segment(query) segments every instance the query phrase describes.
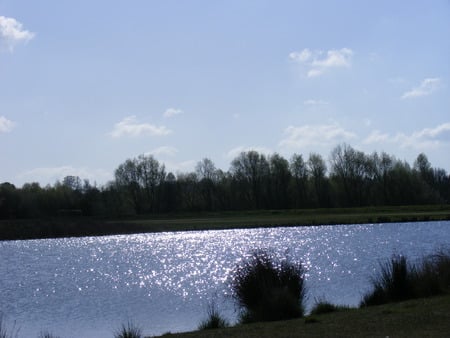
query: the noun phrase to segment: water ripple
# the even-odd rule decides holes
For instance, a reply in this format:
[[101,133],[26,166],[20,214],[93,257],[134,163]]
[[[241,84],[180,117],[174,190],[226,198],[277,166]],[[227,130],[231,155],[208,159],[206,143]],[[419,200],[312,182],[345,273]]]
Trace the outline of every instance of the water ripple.
[[35,336],[44,328],[64,337],[109,337],[117,326],[130,319],[142,325],[146,334],[156,334],[172,331],[195,329],[205,314],[208,301],[213,297],[217,298],[225,314],[232,319],[236,316],[230,297],[229,280],[233,269],[255,249],[265,249],[278,258],[286,258],[302,263],[307,270],[306,279],[310,302],[323,297],[334,303],[356,305],[367,287],[369,277],[377,268],[379,260],[390,257],[395,252],[414,258],[430,253],[442,246],[450,246],[450,222],[416,223],[277,228],[148,234],[44,240],[0,242],[0,289],[2,293],[1,311],[16,320],[25,336]]

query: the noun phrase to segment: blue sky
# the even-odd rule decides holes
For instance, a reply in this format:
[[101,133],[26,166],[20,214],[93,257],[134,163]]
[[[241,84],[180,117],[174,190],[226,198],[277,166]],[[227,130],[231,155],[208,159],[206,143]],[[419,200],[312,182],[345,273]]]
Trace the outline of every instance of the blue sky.
[[112,179],[115,168],[127,159],[143,154],[152,154],[171,171],[190,172],[202,158],[208,157],[220,168],[227,170],[232,159],[241,151],[253,149],[266,153],[277,152],[289,159],[294,152],[306,156],[316,151],[327,159],[334,146],[344,142],[367,153],[384,151],[412,164],[419,153],[424,151],[433,166],[450,169],[450,1],[249,1],[48,1],[0,0],[0,182],[7,181],[20,186],[26,182],[53,183],[67,175],[76,175],[102,184]]

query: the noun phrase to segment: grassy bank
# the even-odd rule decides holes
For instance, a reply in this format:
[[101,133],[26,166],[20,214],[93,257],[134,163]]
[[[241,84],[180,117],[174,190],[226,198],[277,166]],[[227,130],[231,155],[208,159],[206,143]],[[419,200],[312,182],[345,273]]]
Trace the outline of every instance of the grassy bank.
[[420,221],[450,220],[450,205],[434,205],[432,206],[375,207],[359,208],[307,209],[297,210],[271,210],[240,212],[197,213],[183,214],[169,214],[153,216],[144,216],[114,220],[82,217],[68,218],[56,218],[29,220],[6,220],[0,221],[0,240],[44,238],[73,237],[169,231],[202,230],[212,230],[240,228],[304,225],[378,223]]
[[358,309],[352,309],[326,314],[310,316],[304,318],[286,321],[258,323],[242,325],[223,329],[199,331],[185,333],[164,335],[164,337],[181,338],[197,337],[202,338],[217,337],[256,337],[348,337],[445,337],[449,335],[450,329],[450,294],[445,296],[428,298]]

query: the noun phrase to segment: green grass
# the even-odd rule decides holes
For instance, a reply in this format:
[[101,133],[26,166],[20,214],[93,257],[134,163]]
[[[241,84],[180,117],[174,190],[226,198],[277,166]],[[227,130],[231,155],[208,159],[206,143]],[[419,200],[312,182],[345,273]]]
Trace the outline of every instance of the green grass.
[[205,230],[214,230],[263,227],[320,225],[376,223],[450,220],[450,205],[432,205],[427,206],[372,207],[358,208],[304,209],[292,210],[270,210],[227,212],[210,212],[151,215],[120,219],[105,219],[82,217],[68,218],[64,217],[32,220],[0,220],[0,240],[29,239],[92,236],[170,231]]
[[229,328],[210,331],[200,331],[185,333],[164,335],[165,337],[184,338],[197,337],[201,338],[214,337],[258,338],[281,337],[415,337],[448,337],[450,330],[450,295],[434,297],[370,307],[359,309],[353,309],[286,321],[270,322],[241,325]]

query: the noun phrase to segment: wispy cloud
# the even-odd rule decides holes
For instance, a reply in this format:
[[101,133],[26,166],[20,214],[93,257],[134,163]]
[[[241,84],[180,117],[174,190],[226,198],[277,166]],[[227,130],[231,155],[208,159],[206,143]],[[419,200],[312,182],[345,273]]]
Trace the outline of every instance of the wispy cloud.
[[148,155],[161,156],[174,156],[178,153],[178,149],[174,147],[170,146],[163,146],[156,148],[147,153]]
[[450,121],[439,125],[433,128],[425,128],[419,131],[415,131],[410,134],[399,132],[394,135],[390,135],[387,133],[383,133],[377,130],[373,131],[363,142],[365,144],[374,144],[387,143],[396,144],[402,148],[411,148],[421,150],[431,149],[436,148],[445,143],[450,145]]
[[364,144],[372,144],[383,143],[389,141],[390,137],[389,134],[385,133],[382,133],[382,132],[378,130],[375,130],[370,133],[363,141]]
[[357,138],[357,135],[352,132],[346,130],[337,124],[327,124],[323,125],[288,126],[284,132],[285,137],[279,142],[279,146],[291,149],[295,149],[306,148],[314,146],[333,146],[341,142],[351,140]]
[[53,184],[57,181],[61,181],[65,176],[77,176],[83,179],[87,179],[91,182],[96,182],[99,184],[105,183],[113,178],[112,173],[102,169],[92,169],[85,167],[76,167],[69,165],[63,165],[65,166],[53,167],[41,167],[32,169],[18,174],[18,180],[26,182],[41,182],[45,184]]
[[14,122],[10,120],[3,116],[0,116],[0,133],[7,133],[11,131],[14,128],[15,124]]
[[169,118],[180,114],[183,114],[183,111],[180,109],[172,108],[168,108],[163,114],[163,115],[165,118]]
[[5,47],[12,52],[15,46],[20,43],[25,43],[32,39],[36,34],[27,30],[23,29],[23,25],[15,19],[10,17],[0,16],[0,45]]
[[307,67],[307,72],[306,74],[309,78],[321,76],[328,70],[334,68],[349,68],[351,64],[353,52],[350,48],[333,49],[326,52],[320,51],[312,51],[307,48],[299,52],[292,52],[288,55],[291,60]]
[[322,100],[308,99],[303,102],[304,105],[309,106],[319,106],[328,105],[329,103],[329,102]]
[[162,136],[170,134],[172,131],[164,126],[157,126],[147,123],[139,123],[135,115],[126,117],[121,121],[115,124],[113,130],[110,134],[112,137],[117,138],[124,136],[140,136],[144,135],[157,136]]
[[441,80],[438,78],[427,78],[423,80],[419,86],[415,87],[409,91],[405,92],[401,97],[403,99],[408,99],[420,97],[429,95],[431,94],[439,88],[441,84]]
[[164,162],[166,169],[167,172],[178,173],[176,174],[183,173],[194,172],[195,168],[197,162],[194,160],[187,160],[185,161],[176,162],[172,161],[166,161]]

